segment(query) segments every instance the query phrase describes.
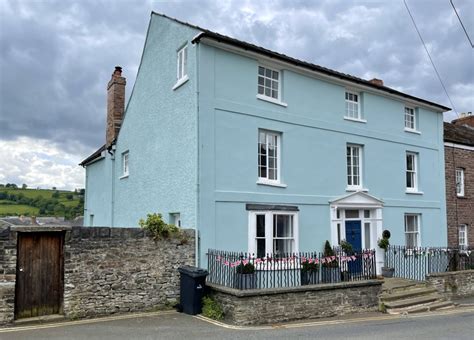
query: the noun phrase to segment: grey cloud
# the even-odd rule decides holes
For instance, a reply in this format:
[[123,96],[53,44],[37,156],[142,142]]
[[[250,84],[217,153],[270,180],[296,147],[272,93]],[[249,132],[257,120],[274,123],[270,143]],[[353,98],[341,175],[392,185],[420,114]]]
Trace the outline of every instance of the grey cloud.
[[[361,77],[380,77],[387,84],[415,95],[450,106],[401,1],[280,1],[205,1],[158,2],[102,1],[52,1],[26,2],[8,1],[1,5],[0,42],[0,139],[8,140],[23,136],[50,140],[69,152],[80,152],[85,156],[103,143],[105,120],[105,87],[115,64],[122,65],[128,81],[127,94],[131,91],[143,46],[149,17],[152,10],[273,49],[289,55]],[[468,91],[474,88],[474,55],[448,1],[412,1],[408,3],[456,106],[459,111],[472,111],[474,104],[473,94]],[[474,39],[473,1],[454,1]]]

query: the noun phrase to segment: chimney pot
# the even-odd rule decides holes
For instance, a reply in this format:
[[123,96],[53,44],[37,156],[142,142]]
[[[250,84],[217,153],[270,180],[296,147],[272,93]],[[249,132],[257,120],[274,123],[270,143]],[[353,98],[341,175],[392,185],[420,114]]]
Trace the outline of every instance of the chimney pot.
[[384,86],[384,84],[383,80],[376,78],[372,78],[374,79],[369,80],[369,82],[375,85],[380,86]]
[[121,76],[122,71],[122,67],[120,66],[115,66],[115,70],[113,74],[115,76]]

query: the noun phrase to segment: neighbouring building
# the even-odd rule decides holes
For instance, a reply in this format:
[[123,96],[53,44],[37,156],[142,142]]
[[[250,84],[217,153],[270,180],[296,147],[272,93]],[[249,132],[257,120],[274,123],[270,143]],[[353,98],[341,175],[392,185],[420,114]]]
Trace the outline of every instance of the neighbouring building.
[[474,247],[474,115],[468,113],[462,115],[462,117],[444,125],[446,190],[448,233],[448,245],[454,247]]
[[[250,252],[260,257],[267,253],[321,250],[325,239],[336,245],[345,238],[356,248],[375,248],[384,228],[391,230],[391,244],[405,244],[410,247],[447,244],[443,131],[443,113],[450,108],[387,87],[380,79],[365,80],[278,53],[152,12],[140,67],[128,104],[124,110],[125,80],[117,67],[108,86],[108,99],[106,144],[80,164],[86,168],[85,225],[122,227],[135,226],[147,213],[160,212],[168,222],[197,230],[197,264],[206,266],[206,253],[209,248]],[[379,248],[376,260],[380,268],[383,256]]]

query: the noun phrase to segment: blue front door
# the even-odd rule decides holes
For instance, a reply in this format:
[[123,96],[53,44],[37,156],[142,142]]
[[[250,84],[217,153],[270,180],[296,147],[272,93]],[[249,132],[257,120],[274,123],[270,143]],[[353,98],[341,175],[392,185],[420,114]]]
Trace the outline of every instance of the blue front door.
[[[346,229],[346,241],[350,243],[354,252],[354,253],[358,253],[362,248],[361,239],[361,221],[346,221],[345,225]],[[362,262],[359,256],[355,261],[348,262],[348,272],[352,275],[362,272]],[[347,255],[352,255],[351,253]]]
[[346,234],[346,241],[350,243],[351,244],[354,251],[360,250],[362,249],[361,238],[361,221],[347,221],[345,222]]

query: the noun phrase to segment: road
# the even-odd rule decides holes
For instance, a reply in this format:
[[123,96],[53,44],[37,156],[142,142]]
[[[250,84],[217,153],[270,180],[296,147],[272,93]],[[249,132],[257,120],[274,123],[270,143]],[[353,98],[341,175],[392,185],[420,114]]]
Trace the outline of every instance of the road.
[[194,317],[174,312],[160,312],[138,317],[129,316],[96,320],[87,320],[46,325],[29,326],[6,329],[0,329],[0,339],[4,340],[15,339],[33,339],[37,340],[68,339],[106,340],[133,339],[247,339],[350,339],[450,339],[474,339],[474,308],[412,316],[391,316],[379,314],[355,319],[330,319],[305,323],[247,328],[225,327]]

